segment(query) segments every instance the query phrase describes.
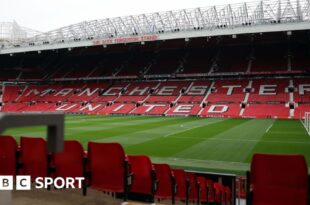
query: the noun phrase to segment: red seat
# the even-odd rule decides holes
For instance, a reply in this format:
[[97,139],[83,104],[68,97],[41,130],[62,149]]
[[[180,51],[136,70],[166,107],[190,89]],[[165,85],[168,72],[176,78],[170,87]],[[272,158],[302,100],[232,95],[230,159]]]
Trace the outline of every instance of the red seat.
[[150,159],[146,156],[128,156],[128,159],[131,166],[131,170],[133,174],[133,178],[132,183],[130,188],[130,192],[142,194],[151,195],[153,200],[155,189],[155,175],[153,167]]
[[225,192],[225,203],[226,205],[230,205],[231,203],[231,190],[229,186],[225,186],[224,190]]
[[52,167],[53,166],[55,170],[54,173],[55,177],[64,177],[62,178],[71,177],[83,177],[84,173],[83,165],[84,161],[84,151],[82,146],[79,142],[74,140],[69,140],[71,141],[64,141],[64,148],[63,152],[55,153],[53,155],[53,160],[52,158],[53,163]]
[[25,175],[31,175],[32,182],[35,178],[40,177],[47,177],[48,175],[48,157],[46,141],[42,138],[21,137],[20,140],[21,144],[20,156],[21,170],[20,174]]
[[155,171],[158,184],[155,196],[155,198],[160,199],[170,199],[174,200],[174,195],[173,179],[173,175],[169,165],[167,164],[154,164]]
[[189,201],[196,202],[198,198],[198,187],[196,175],[193,173],[187,173],[188,178],[189,180],[190,188],[189,197]]
[[248,200],[251,200],[253,205],[307,205],[308,181],[308,170],[304,156],[300,155],[281,155],[259,154],[254,154],[251,165],[250,181],[251,193],[252,199],[248,198]]
[[0,175],[11,175],[15,176],[16,174],[16,156],[18,148],[16,140],[11,136],[0,136]]
[[202,176],[198,176],[197,178],[197,182],[199,187],[199,202],[203,202],[203,203],[207,202],[207,182],[206,178]]
[[183,169],[173,169],[174,179],[175,177],[176,190],[175,199],[178,200],[188,200],[187,197],[187,192],[189,184],[186,173]]
[[222,190],[223,185],[221,185],[221,184],[217,182],[218,183],[214,183],[214,192],[215,190],[214,195],[215,196],[214,201],[217,203],[221,203],[223,201],[222,196],[223,192],[222,194],[223,188]]
[[210,203],[214,203],[215,199],[214,186],[213,181],[209,179],[206,180],[207,186],[207,194],[208,192],[207,197],[208,195],[207,201]]
[[128,174],[128,162],[126,158],[125,153],[121,145],[117,143],[104,143],[88,142],[88,166],[90,177],[90,186],[98,190],[103,191],[117,193],[124,193],[124,200],[127,201],[128,185],[128,180],[127,182]]

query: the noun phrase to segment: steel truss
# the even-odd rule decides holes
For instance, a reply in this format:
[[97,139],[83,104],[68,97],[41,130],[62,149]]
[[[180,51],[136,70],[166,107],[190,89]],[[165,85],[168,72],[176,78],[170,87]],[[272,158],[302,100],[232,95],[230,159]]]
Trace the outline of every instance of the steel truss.
[[87,21],[53,30],[45,33],[39,34],[29,38],[13,38],[8,42],[2,42],[2,49],[18,47],[22,47],[46,45],[51,45],[82,41],[88,41],[135,36],[156,35],[193,31],[197,31],[223,29],[231,29],[241,27],[247,27],[261,25],[269,25],[287,23],[306,22],[310,22],[310,0],[274,0],[268,1],[268,0],[245,3],[231,4],[220,6],[216,6],[201,8],[187,9],[138,15]]

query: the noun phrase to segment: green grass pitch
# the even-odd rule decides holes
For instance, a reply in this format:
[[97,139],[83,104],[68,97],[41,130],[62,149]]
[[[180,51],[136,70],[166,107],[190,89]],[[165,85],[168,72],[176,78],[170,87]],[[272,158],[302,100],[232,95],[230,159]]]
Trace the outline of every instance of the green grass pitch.
[[[107,142],[118,142],[122,144],[127,154],[145,154],[150,156],[153,162],[164,162],[176,167],[182,167],[189,169],[203,171],[230,172],[229,173],[243,174],[249,168],[249,163],[253,154],[257,152],[264,153],[276,153],[301,154],[305,156],[309,166],[310,164],[310,137],[307,133],[299,120],[253,119],[198,118],[199,117],[164,117],[142,116],[66,116],[65,131],[65,138],[79,140],[86,150],[88,141]],[[15,135],[17,139],[21,136],[46,137],[46,131],[44,127],[33,127],[29,128],[20,128],[7,130],[5,134]]]

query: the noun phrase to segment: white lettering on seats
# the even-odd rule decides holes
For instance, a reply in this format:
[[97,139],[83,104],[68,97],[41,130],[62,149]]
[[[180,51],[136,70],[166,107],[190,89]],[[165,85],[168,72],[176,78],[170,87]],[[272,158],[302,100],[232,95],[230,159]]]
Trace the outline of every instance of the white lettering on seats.
[[77,104],[69,105],[71,104],[63,104],[65,105],[61,105],[61,106],[55,109],[58,111],[66,111],[71,109],[75,107],[76,107]]
[[193,105],[178,105],[173,112],[176,113],[190,113],[193,107]]
[[298,88],[299,92],[300,95],[305,95],[305,91],[306,91],[310,92],[310,84],[300,84],[299,86],[299,90]]
[[68,95],[73,89],[71,88],[65,88],[59,91],[59,92],[54,95],[56,96],[60,96],[58,95],[64,96]]
[[113,95],[111,96],[115,95],[118,95],[120,93],[123,88],[121,87],[112,87],[108,89],[103,95]]
[[228,111],[228,106],[226,105],[211,105],[208,111],[208,113],[224,113]]
[[86,89],[82,91],[82,92],[77,95],[80,96],[81,96],[85,94],[85,92],[87,96],[91,96],[98,91],[98,88],[97,88],[92,91],[91,92],[90,88],[86,88]]
[[139,87],[135,87],[129,94],[130,95],[137,95],[136,93],[138,93],[138,95],[142,95],[143,95],[148,91],[149,87],[147,87],[140,89]]
[[157,94],[158,95],[172,95],[174,91],[177,87],[178,86],[163,86],[159,91]]
[[240,85],[225,85],[221,87],[226,88],[228,88],[227,93],[227,95],[232,95],[235,88],[239,88],[242,86]]
[[151,111],[152,110],[156,107],[165,107],[165,105],[161,104],[155,104],[149,105],[150,104],[146,105],[143,105],[148,107],[145,112],[146,112],[146,113]]
[[262,85],[260,86],[259,95],[276,95],[276,91],[277,85]]
[[204,95],[206,93],[208,86],[192,86],[188,92],[187,94],[190,95]]

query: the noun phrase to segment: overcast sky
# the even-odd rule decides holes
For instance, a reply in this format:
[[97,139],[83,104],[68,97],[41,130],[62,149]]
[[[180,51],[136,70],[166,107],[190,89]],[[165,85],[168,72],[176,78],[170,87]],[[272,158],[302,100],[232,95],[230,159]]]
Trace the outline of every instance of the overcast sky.
[[59,28],[60,27],[65,26],[87,20],[102,19],[102,18],[113,17],[153,12],[179,9],[200,7],[216,5],[221,5],[231,3],[235,3],[244,2],[244,0],[177,0],[100,0],[24,0],[0,0],[0,22],[5,21],[12,21],[14,20],[20,25],[40,31],[47,31]]

